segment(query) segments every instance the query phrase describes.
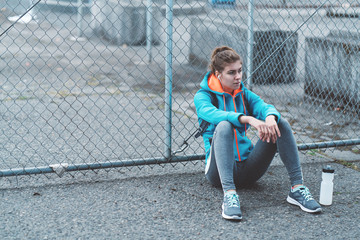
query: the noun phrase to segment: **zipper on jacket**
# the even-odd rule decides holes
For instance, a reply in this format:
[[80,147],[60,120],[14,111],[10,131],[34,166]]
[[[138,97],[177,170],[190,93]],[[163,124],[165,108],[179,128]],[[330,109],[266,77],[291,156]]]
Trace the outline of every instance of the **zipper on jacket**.
[[[247,113],[247,108],[246,110],[245,104],[243,92],[241,92],[242,101],[245,115],[249,115]],[[247,127],[245,122],[244,126],[245,124],[245,137],[247,134]]]
[[[238,155],[239,161],[242,161],[241,158],[240,152],[238,144],[237,133],[235,128],[234,127],[235,140],[236,144],[236,148]],[[234,109],[235,112],[237,112],[235,98],[235,96],[231,96],[233,101]],[[246,127],[245,130],[246,132]]]

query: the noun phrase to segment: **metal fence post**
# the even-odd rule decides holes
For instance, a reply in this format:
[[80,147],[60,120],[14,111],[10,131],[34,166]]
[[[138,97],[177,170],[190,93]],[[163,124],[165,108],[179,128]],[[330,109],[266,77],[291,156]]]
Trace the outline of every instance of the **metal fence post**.
[[78,10],[77,8],[78,12],[77,18],[78,28],[78,37],[82,37],[83,34],[82,29],[82,25],[83,9],[83,4],[82,0],[78,0]]
[[76,6],[77,8],[77,23],[78,31],[77,36],[73,36],[69,38],[72,41],[85,41],[86,39],[87,38],[83,37],[83,11],[84,5],[83,0],[77,0]]
[[172,39],[172,34],[173,28],[172,30],[173,18],[173,0],[166,0],[166,18],[167,22],[166,33],[166,52],[165,75],[165,158],[170,159],[171,155],[171,129],[172,117],[171,119],[172,111]]
[[252,86],[252,75],[253,63],[253,43],[254,39],[253,32],[253,10],[254,12],[253,5],[253,0],[249,0],[248,9],[248,21],[247,48],[247,57],[246,76],[247,80],[246,84],[249,89],[251,90]]
[[152,0],[147,0],[147,6],[146,19],[147,23],[146,28],[146,43],[148,58],[148,59],[149,64],[152,60],[152,55],[151,51],[152,45]]

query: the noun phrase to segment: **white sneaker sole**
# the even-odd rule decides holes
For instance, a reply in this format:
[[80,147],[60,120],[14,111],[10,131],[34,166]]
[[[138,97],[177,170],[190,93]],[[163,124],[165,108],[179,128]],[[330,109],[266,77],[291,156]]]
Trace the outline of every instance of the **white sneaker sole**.
[[289,202],[291,204],[299,206],[302,210],[306,212],[311,213],[321,212],[323,210],[320,208],[316,208],[318,209],[313,210],[306,208],[297,201],[289,196],[287,198],[287,202]]

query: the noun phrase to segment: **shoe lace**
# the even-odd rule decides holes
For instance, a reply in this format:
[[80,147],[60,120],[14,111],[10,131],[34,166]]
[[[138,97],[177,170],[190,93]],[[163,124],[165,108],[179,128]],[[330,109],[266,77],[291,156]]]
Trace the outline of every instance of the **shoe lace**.
[[307,201],[313,200],[313,198],[308,188],[307,187],[303,187],[305,188],[300,189],[300,192],[306,200]]
[[231,194],[231,195],[227,197],[227,202],[229,207],[240,207],[238,196],[237,194]]

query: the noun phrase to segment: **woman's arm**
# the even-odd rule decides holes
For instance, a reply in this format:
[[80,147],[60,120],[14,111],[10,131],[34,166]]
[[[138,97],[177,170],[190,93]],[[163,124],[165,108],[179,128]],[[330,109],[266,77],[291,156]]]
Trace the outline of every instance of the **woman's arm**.
[[[240,127],[241,125],[238,120],[239,115],[241,115],[244,113],[240,113],[229,111],[224,111],[214,106],[211,102],[211,97],[209,92],[205,90],[201,89],[195,94],[194,101],[194,102],[196,109],[196,110],[198,117],[206,121],[216,125],[217,124],[222,121],[229,121],[237,127]],[[221,101],[220,104],[222,104]]]
[[251,116],[247,116],[241,115],[238,119],[241,124],[249,124],[255,128],[258,132],[260,140],[265,141],[269,143],[270,141],[274,143],[276,142],[277,138],[281,136],[276,120],[276,118],[274,115],[270,115],[266,117],[265,121],[259,120]]
[[276,110],[274,106],[263,101],[258,95],[251,91],[245,88],[245,98],[248,103],[248,106],[251,110],[251,115],[258,119],[265,121],[265,119],[269,116],[274,115],[276,118],[277,123],[280,118],[280,113]]

